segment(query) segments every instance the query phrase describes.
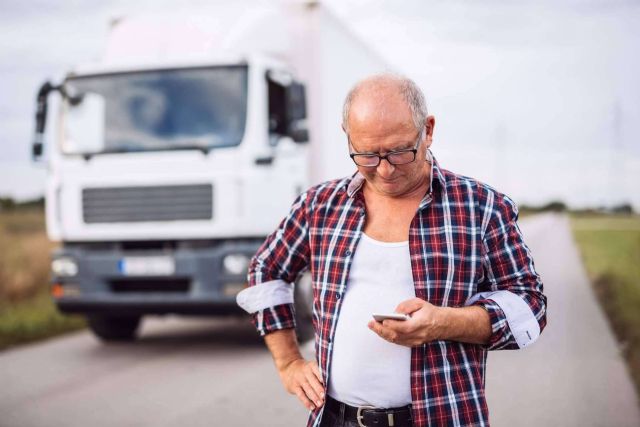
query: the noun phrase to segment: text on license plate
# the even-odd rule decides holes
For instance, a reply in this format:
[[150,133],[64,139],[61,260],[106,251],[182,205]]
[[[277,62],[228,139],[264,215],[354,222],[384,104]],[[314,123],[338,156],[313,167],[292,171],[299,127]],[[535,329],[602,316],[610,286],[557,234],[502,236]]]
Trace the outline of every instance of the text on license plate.
[[126,257],[119,260],[118,267],[120,273],[130,276],[138,276],[171,275],[175,273],[175,261],[172,257],[164,256],[147,256],[143,257]]

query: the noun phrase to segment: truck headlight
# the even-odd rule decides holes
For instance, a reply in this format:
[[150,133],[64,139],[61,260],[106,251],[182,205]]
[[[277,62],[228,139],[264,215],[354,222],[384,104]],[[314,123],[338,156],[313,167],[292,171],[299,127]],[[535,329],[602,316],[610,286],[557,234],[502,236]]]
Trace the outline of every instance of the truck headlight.
[[223,266],[226,273],[234,275],[246,274],[247,272],[250,260],[248,256],[243,254],[232,254],[226,255],[223,259]]
[[75,276],[78,272],[78,268],[77,264],[74,259],[68,258],[60,258],[52,261],[51,266],[52,271],[55,276]]

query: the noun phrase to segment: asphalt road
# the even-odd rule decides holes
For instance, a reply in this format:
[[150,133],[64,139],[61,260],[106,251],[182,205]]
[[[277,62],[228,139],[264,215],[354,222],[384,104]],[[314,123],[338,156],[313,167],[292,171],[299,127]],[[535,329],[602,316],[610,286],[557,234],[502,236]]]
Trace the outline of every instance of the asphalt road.
[[488,359],[488,371],[486,381],[487,396],[492,426],[543,426],[640,427],[640,408],[638,399],[613,335],[592,292],[576,246],[573,242],[568,217],[549,214],[521,221],[521,228],[534,257],[536,268],[542,277],[548,299],[548,325],[536,343],[524,350],[490,352]]
[[[236,320],[166,318],[146,318],[139,341],[133,343],[104,345],[86,331],[0,353],[0,426],[232,426],[283,426],[304,425],[307,411],[282,389],[268,353],[250,325]],[[571,237],[566,217],[547,215],[522,221],[522,227],[544,281],[549,301],[549,325],[536,344],[522,351],[491,352],[488,363],[487,392],[493,426],[640,426],[638,400],[607,324],[593,297]],[[304,351],[310,358],[313,350],[307,346]]]

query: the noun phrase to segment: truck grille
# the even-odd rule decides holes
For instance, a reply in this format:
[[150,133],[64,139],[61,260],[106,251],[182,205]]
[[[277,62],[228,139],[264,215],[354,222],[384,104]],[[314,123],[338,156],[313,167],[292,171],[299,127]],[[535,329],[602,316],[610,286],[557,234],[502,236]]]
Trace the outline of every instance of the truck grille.
[[85,223],[104,223],[127,222],[190,220],[203,220],[212,218],[212,209],[213,189],[211,184],[196,185],[149,186],[127,187],[87,188],[82,190],[83,218]]

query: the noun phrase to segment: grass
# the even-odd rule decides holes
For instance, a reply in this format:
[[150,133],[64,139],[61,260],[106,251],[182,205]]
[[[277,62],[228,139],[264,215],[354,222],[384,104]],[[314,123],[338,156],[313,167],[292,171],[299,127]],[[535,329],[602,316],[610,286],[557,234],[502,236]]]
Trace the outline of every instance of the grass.
[[40,340],[85,327],[86,323],[83,317],[77,316],[69,316],[60,314],[52,301],[48,291],[45,290],[26,299],[16,303],[0,305],[0,350],[17,345]]
[[16,345],[41,339],[84,327],[84,320],[77,316],[66,316],[58,312],[49,294],[49,275],[50,253],[55,246],[46,236],[43,211],[39,209],[20,209],[13,211],[0,213],[0,350]]
[[575,239],[580,249],[584,263],[596,294],[609,319],[611,325],[621,345],[622,352],[627,362],[637,390],[640,394],[640,216],[622,215],[592,215],[584,216],[572,215],[572,226]]

